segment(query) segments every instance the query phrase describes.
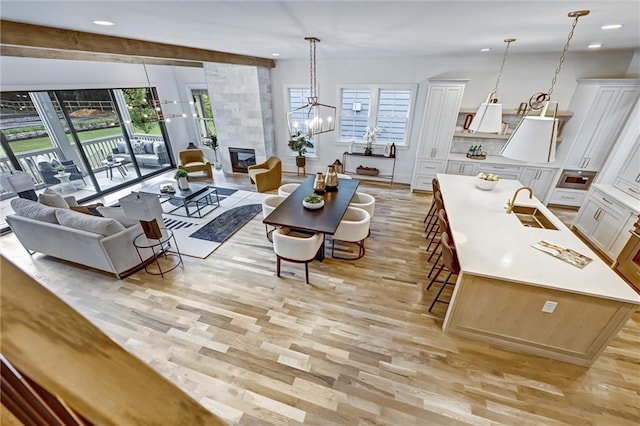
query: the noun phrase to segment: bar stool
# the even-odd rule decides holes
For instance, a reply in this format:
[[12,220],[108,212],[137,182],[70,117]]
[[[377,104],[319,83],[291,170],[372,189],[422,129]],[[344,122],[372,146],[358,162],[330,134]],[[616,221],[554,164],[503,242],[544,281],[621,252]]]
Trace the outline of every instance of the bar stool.
[[[442,209],[438,211],[438,223],[439,233],[445,232],[449,235],[452,235],[446,212]],[[440,250],[434,249],[429,259],[430,260],[437,251],[438,255],[431,268],[429,272],[428,277],[432,277],[431,276],[441,258],[442,254],[442,250],[440,247]],[[427,287],[427,291],[431,287],[432,283]],[[441,265],[440,272],[442,268]]]
[[[428,252],[431,250],[431,246],[435,243],[437,248],[437,242],[436,238],[439,237],[439,234],[437,214],[440,210],[444,210],[444,205],[442,199],[441,193],[441,191],[434,192],[435,213],[434,216],[433,223],[430,227],[426,237],[428,240],[430,235],[431,235],[426,251]],[[429,262],[433,256],[433,252],[429,259]]]
[[[458,275],[460,271],[460,267],[457,255],[450,242],[449,236],[446,232],[442,232],[440,240],[440,244],[442,248],[442,255],[444,266],[447,270],[448,274],[442,284],[442,286],[436,295],[429,308],[430,313],[436,303],[440,303],[449,304],[449,302],[440,300],[439,299],[446,285],[455,285],[455,282],[449,282],[449,279],[454,275]],[[432,280],[433,283],[440,272]]]
[[[428,220],[430,224],[436,211],[434,202],[433,195],[436,191],[440,192],[439,182],[437,178],[433,178],[432,181],[432,200],[429,211],[428,212],[423,221],[423,223],[427,223]],[[427,230],[428,224],[426,228],[425,226],[425,231]]]

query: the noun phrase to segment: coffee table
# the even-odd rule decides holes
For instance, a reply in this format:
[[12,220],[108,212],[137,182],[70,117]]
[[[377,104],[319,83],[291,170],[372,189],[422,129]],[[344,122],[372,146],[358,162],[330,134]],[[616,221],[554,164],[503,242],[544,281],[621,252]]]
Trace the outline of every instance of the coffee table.
[[127,172],[126,167],[122,161],[110,161],[105,159],[100,162],[105,166],[106,173],[110,180],[113,180],[113,170],[114,168],[118,170],[123,178],[126,176]]
[[[164,213],[187,217],[195,217],[202,218],[220,206],[220,202],[217,189],[205,185],[190,183],[188,190],[180,190],[175,181],[163,181],[157,184],[151,184],[142,186],[138,191],[139,192],[154,194],[164,199],[163,204],[174,199],[178,201],[177,205],[170,203],[176,207]],[[175,188],[175,193],[163,192],[159,191],[161,187],[170,184]],[[184,207],[185,214],[175,212]],[[213,197],[215,194],[215,205]]]

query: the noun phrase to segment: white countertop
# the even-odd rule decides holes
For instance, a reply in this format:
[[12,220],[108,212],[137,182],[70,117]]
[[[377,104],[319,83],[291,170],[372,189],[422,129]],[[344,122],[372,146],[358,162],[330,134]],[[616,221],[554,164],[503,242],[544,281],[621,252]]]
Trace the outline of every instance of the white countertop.
[[[640,296],[627,284],[585,244],[536,198],[528,199],[528,191],[520,191],[516,204],[537,207],[559,230],[552,230],[524,227],[515,215],[506,213],[507,201],[522,184],[515,180],[502,179],[491,191],[484,191],[475,187],[476,177],[456,175],[437,174],[462,272],[588,295],[632,303],[640,305]],[[544,240],[576,251],[593,259],[588,265],[581,269],[530,246]]]
[[538,167],[555,168],[559,168],[561,167],[560,163],[555,162],[551,163],[538,163],[526,162],[512,159],[497,155],[487,155],[486,159],[482,160],[467,158],[466,154],[458,153],[448,153],[448,160],[459,161],[463,161],[473,163],[485,163],[506,165]]

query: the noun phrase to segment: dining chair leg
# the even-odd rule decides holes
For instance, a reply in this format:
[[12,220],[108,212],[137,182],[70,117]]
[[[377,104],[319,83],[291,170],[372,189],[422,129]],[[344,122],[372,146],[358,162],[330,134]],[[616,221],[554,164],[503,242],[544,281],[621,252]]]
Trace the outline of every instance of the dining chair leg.
[[429,210],[423,221],[423,223],[426,223],[428,219],[432,217],[434,209],[435,209],[435,203],[432,202]]
[[[431,311],[437,301],[438,302],[440,301],[438,300],[444,289],[448,283],[448,281],[452,274],[450,271],[442,285],[442,286],[436,295],[429,308],[429,312],[431,312]],[[440,302],[443,303],[449,303],[447,302]]]
[[309,275],[308,266],[308,262],[306,262],[305,265],[305,273],[306,283],[309,284]]
[[435,249],[431,252],[430,258],[429,256],[428,260],[430,263],[432,259],[435,254],[441,255],[442,251],[441,248],[438,252],[437,248],[433,248]]
[[280,277],[281,265],[281,259],[278,255],[277,257],[277,277]]

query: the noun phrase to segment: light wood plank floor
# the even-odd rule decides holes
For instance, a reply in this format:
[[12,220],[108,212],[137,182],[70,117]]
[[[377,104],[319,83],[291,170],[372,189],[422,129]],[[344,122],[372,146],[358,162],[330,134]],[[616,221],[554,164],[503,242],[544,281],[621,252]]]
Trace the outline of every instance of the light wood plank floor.
[[[515,353],[443,333],[441,327],[446,305],[438,305],[431,314],[427,309],[439,286],[425,292],[428,264],[422,221],[430,202],[429,194],[411,194],[407,186],[363,183],[359,189],[373,194],[378,202],[365,257],[359,261],[327,260],[310,264],[310,286],[304,283],[304,266],[284,262],[282,278],[275,277],[275,257],[259,215],[205,260],[185,257],[185,266],[162,279],[139,272],[121,281],[105,274],[79,268],[37,254],[31,260],[12,235],[0,239],[1,250],[115,340],[231,424],[250,425],[415,425],[484,424],[539,425],[570,424],[635,425],[640,423],[640,313],[636,313],[590,369],[537,357]],[[216,172],[217,186],[249,189],[247,176],[225,177]],[[297,181],[295,175],[287,175],[287,181]]]

